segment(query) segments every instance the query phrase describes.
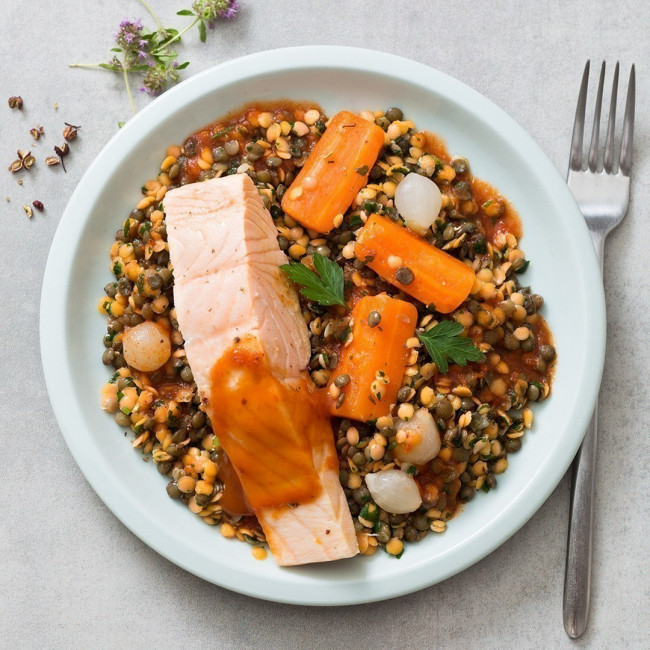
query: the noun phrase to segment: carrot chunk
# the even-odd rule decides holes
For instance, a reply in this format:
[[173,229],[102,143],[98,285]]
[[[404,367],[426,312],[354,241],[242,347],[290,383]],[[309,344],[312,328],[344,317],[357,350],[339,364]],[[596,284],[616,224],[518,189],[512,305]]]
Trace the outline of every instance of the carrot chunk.
[[436,310],[442,313],[450,313],[460,305],[468,296],[475,281],[475,273],[469,266],[434,246],[421,237],[386,218],[376,215],[371,215],[356,238],[355,255],[388,282],[427,305],[433,304]]
[[[364,421],[387,415],[391,406],[396,403],[410,351],[406,346],[407,339],[413,337],[417,323],[417,310],[413,304],[393,298],[384,293],[378,295],[362,297],[356,304],[352,312],[354,321],[351,343],[340,350],[338,366],[333,374],[329,389],[331,397],[339,391],[345,394],[342,404],[336,408],[340,397],[331,399],[331,414],[339,416]],[[336,378],[343,375],[343,382],[349,377],[348,383],[341,388],[337,387]]]
[[334,226],[335,216],[344,214],[361,188],[366,185],[368,174],[384,144],[384,131],[375,124],[346,111],[341,111],[333,117],[321,138],[315,146],[298,175],[284,195],[281,206],[284,211],[304,226],[321,233],[328,233]]

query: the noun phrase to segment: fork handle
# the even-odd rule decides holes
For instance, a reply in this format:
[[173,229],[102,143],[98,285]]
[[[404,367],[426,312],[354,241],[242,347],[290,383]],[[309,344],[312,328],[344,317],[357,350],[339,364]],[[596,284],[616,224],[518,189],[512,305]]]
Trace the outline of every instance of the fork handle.
[[[563,605],[563,614],[565,630],[571,638],[579,638],[585,631],[588,619],[590,599],[593,534],[595,467],[597,442],[598,405],[597,402],[583,441],[573,463],[570,511]],[[591,232],[592,237],[602,272],[605,235],[601,233]]]

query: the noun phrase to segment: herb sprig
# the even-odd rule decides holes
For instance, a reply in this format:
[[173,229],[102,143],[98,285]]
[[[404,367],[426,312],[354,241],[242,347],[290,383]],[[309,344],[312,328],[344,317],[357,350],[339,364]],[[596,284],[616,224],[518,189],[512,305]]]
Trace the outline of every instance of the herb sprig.
[[476,347],[471,339],[461,336],[464,327],[456,321],[444,320],[439,323],[429,330],[418,335],[432,359],[437,366],[440,373],[445,374],[449,368],[448,360],[464,367],[470,361],[481,361],[485,359],[485,355]]
[[193,0],[192,9],[180,10],[177,14],[183,16],[191,15],[195,17],[194,21],[181,31],[170,27],[164,27],[154,12],[145,0],[139,0],[155,21],[156,27],[153,31],[143,26],[142,21],[123,20],[115,36],[115,46],[110,49],[111,56],[109,61],[95,64],[72,63],[70,67],[101,69],[122,74],[132,110],[135,115],[136,111],[131,88],[130,76],[135,73],[142,77],[141,91],[155,96],[165,91],[168,87],[177,83],[180,77],[179,73],[189,65],[189,60],[182,63],[177,62],[178,54],[172,47],[190,29],[198,24],[199,35],[201,42],[206,42],[206,27],[213,28],[218,20],[224,19],[229,20],[235,17],[239,9],[238,0]]
[[344,283],[343,272],[340,266],[326,257],[316,252],[313,256],[313,262],[316,273],[300,263],[294,261],[279,267],[292,281],[301,286],[300,293],[306,298],[324,306],[341,305],[349,309],[344,298]]

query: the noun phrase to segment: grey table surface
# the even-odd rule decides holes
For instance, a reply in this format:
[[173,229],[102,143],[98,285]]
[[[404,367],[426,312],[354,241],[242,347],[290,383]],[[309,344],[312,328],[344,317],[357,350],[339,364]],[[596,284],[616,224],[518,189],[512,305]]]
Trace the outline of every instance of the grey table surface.
[[[33,2],[2,0],[0,92],[0,149],[5,170],[17,148],[30,148],[29,128],[42,123],[46,136],[32,147],[40,162],[20,185],[7,171],[0,172],[0,369],[2,380],[0,477],[0,647],[154,647],[187,645],[218,648],[453,647],[571,647],[563,629],[561,611],[570,480],[566,476],[536,515],[502,547],[462,574],[415,594],[373,605],[333,608],[308,608],[263,602],[226,591],[189,574],[156,554],[125,528],[98,499],[73,461],[54,419],[43,380],[38,341],[40,288],[49,247],[64,207],[84,171],[130,110],[118,76],[68,69],[70,61],[102,61],[122,17],[147,17],[137,0]],[[211,34],[203,46],[191,32],[180,50],[191,62],[187,75],[238,55],[289,45],[344,44],[386,50],[429,64],[471,85],[511,114],[531,135],[564,175],[578,83],[585,59],[621,61],[624,72],[636,61],[638,83],[634,178],[629,216],[608,241],[605,266],[608,319],[608,346],[600,400],[601,423],[591,619],[587,633],[575,646],[603,648],[650,647],[647,549],[649,401],[647,387],[650,338],[647,321],[649,278],[646,270],[650,216],[643,197],[650,194],[649,4],[645,1],[444,2],[244,0],[240,18]],[[41,159],[60,141],[64,121],[84,125],[68,159],[68,171],[45,168]],[[164,21],[179,26],[187,23],[174,13],[183,7],[183,0],[151,0]],[[38,198],[46,209],[28,220],[21,206]],[[20,94],[26,103],[21,113],[7,109],[6,98]],[[138,107],[150,100],[141,95]]]

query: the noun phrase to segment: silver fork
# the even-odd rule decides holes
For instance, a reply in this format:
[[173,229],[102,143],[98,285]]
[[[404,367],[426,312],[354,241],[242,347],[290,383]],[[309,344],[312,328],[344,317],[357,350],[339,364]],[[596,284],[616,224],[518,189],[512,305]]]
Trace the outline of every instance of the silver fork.
[[[588,60],[584,70],[575,117],[567,182],[584,216],[596,250],[602,272],[605,241],[608,234],[622,221],[627,210],[629,199],[635,105],[635,65],[631,67],[624,117],[619,164],[615,162],[614,147],[619,64],[615,66],[603,160],[601,169],[599,143],[601,110],[606,63],[602,63],[598,85],[591,141],[587,158],[583,159],[583,141],[586,101],[590,64]],[[597,404],[581,447],[574,461],[564,590],[563,613],[565,630],[571,638],[579,638],[586,629],[589,611],[593,528],[593,506],[598,409]]]

